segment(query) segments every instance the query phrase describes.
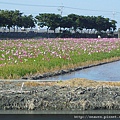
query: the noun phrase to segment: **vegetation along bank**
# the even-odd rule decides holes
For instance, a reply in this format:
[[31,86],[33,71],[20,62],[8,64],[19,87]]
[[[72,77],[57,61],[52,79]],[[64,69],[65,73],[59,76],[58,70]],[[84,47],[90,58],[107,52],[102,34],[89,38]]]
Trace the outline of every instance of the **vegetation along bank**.
[[[88,39],[83,38],[79,39],[67,38],[57,38],[55,39],[23,39],[11,40],[0,40],[0,79],[16,79],[24,77],[39,76],[40,76],[46,73],[53,73],[53,74],[62,70],[68,70],[76,68],[90,65],[95,64],[99,64],[99,63],[112,61],[120,59],[120,39],[113,38]],[[63,74],[66,71],[62,71]]]

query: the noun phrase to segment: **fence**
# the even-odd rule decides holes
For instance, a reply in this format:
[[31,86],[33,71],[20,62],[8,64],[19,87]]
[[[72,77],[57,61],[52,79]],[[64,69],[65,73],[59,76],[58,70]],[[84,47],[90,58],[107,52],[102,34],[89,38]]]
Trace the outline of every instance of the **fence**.
[[[36,37],[41,38],[57,38],[55,37],[62,38],[98,38],[98,35],[100,34],[96,34],[82,33],[70,33],[72,34],[66,33],[49,33],[43,32],[45,33],[35,32],[0,32],[0,38],[38,38]],[[101,34],[101,37],[104,38],[118,38],[118,34],[111,34],[113,35],[105,34]]]

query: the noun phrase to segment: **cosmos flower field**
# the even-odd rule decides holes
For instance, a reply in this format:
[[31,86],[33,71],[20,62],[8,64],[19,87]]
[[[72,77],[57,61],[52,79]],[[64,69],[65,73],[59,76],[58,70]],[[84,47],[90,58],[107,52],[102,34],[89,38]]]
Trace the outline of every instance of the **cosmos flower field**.
[[81,66],[84,62],[86,65],[87,61],[90,64],[95,62],[93,61],[101,61],[104,59],[119,58],[120,56],[120,39],[114,38],[107,38],[91,39],[79,38],[81,39],[65,38],[58,38],[54,39],[23,39],[11,40],[0,40],[0,79],[6,79],[11,78],[11,79],[15,78],[19,78],[23,76],[26,76],[36,74],[41,74],[47,72],[53,72],[56,70],[66,69],[73,68],[76,66]]

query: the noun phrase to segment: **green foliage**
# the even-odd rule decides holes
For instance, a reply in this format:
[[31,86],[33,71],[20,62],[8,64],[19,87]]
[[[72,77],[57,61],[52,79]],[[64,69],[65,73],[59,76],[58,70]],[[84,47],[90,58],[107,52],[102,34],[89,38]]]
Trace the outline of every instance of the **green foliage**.
[[61,28],[66,29],[73,29],[75,33],[79,30],[81,30],[85,28],[86,29],[95,29],[99,32],[103,31],[112,30],[114,31],[116,28],[116,23],[118,23],[114,20],[110,20],[109,18],[105,18],[101,16],[96,17],[94,16],[81,16],[74,14],[70,14],[67,16],[65,16],[61,17],[63,16],[47,13],[43,13],[45,14],[38,14],[40,15],[36,16],[37,22],[38,20],[38,25],[41,27],[47,26],[47,30],[49,30],[50,29],[55,31],[56,27],[57,29],[59,26],[61,31]]
[[23,76],[32,75],[38,73],[42,74],[43,73],[58,70],[71,68],[74,66],[79,66],[83,63],[85,63],[91,61],[94,63],[94,61],[101,61],[104,59],[108,59],[116,57],[120,57],[120,40],[118,39],[47,39],[49,40],[45,39],[36,40],[33,39],[29,40],[1,40],[0,43],[0,78],[5,78],[3,79],[10,78],[19,78]]
[[12,11],[14,10],[0,10],[0,26],[3,27],[7,27],[10,31],[10,28],[13,28],[15,32],[15,27],[18,27],[16,28],[21,27],[27,28],[34,27],[35,27],[35,23],[33,22],[35,22],[33,16],[31,15],[27,15],[29,16],[25,15],[23,17],[23,13],[22,13],[18,10]]
[[116,23],[118,23],[114,20],[110,20],[109,18],[105,18],[101,16],[96,17],[94,16],[82,16],[74,14],[70,14],[66,16],[62,16],[58,14],[49,13],[45,13],[37,15],[34,19],[32,15],[24,15],[18,10],[12,11],[14,10],[0,10],[0,26],[3,27],[7,27],[9,30],[12,27],[14,30],[15,32],[15,28],[18,27],[30,28],[35,27],[36,22],[40,27],[47,27],[47,30],[54,30],[54,33],[56,28],[60,27],[60,30],[63,29],[65,30],[68,29],[74,30],[75,34],[78,30],[87,29],[96,29],[98,32],[105,31],[108,29],[111,31],[114,31],[116,28]]
[[57,14],[52,14],[46,13],[44,14],[39,14],[39,15],[35,17],[38,21],[38,25],[41,27],[47,26],[48,28],[49,29],[54,30],[55,33],[55,30],[58,26],[59,28],[61,17],[61,16]]

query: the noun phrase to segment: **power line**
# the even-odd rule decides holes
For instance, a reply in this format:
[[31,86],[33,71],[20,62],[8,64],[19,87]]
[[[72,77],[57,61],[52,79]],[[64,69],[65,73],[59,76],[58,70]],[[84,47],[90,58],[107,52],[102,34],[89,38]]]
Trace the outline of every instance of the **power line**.
[[60,6],[60,8],[58,8],[58,12],[59,10],[62,17],[63,11],[64,6]]
[[74,9],[87,11],[93,11],[97,12],[95,11],[102,12],[113,12],[111,11],[106,11],[100,10],[88,9],[84,9],[71,7],[67,7],[65,8]]
[[54,6],[42,5],[35,5],[27,4],[15,3],[4,2],[0,2],[2,4],[15,5],[25,6],[29,6],[30,8],[30,6],[43,7],[57,7],[59,6]]
[[[26,4],[16,3],[4,2],[0,2],[0,4],[4,4],[13,5],[25,6],[34,7],[46,7],[57,8],[61,8],[72,9],[79,10],[88,11],[101,12],[108,12],[112,13],[113,11],[99,10],[91,9],[87,9],[77,8],[65,6],[57,6],[43,5],[37,5],[33,4],[35,5],[30,4]],[[120,14],[120,12],[116,11],[113,12],[115,12]]]

